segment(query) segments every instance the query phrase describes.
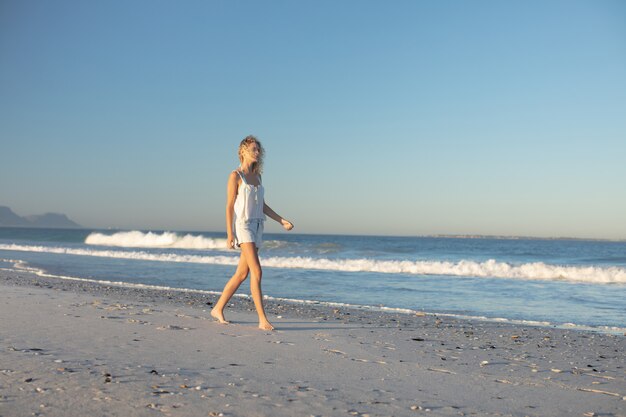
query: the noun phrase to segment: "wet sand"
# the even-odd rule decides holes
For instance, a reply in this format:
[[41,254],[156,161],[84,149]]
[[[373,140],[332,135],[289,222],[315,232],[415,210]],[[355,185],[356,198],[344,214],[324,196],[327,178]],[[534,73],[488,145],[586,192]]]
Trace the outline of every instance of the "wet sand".
[[217,324],[209,314],[216,295],[129,288],[43,277],[24,272],[0,271],[1,302],[0,349],[0,416],[268,416],[626,416],[626,336],[419,315],[408,315],[267,301],[268,316],[278,330],[270,332],[258,330],[252,301],[237,297],[226,313],[232,325]]

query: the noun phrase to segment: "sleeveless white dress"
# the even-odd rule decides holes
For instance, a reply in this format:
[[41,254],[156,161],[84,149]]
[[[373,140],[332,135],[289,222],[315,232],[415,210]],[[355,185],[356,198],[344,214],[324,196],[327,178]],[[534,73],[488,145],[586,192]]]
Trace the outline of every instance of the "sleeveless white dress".
[[262,241],[262,236],[266,217],[263,212],[264,204],[264,188],[261,182],[261,178],[259,175],[259,185],[257,186],[248,183],[245,177],[241,171],[236,170],[242,181],[239,186],[234,206],[235,222],[235,236],[237,247],[244,243],[255,243],[257,248],[260,248]]

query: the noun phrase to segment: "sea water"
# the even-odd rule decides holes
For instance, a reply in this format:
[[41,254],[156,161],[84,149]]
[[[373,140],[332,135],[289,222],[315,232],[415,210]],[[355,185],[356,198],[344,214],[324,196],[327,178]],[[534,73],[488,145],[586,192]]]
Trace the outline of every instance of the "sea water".
[[[552,326],[561,326],[619,333],[626,331],[626,241],[466,237],[399,237],[285,234],[267,234],[259,255],[264,268],[263,289],[265,296],[305,303],[325,303],[412,313],[419,311],[428,313]],[[41,274],[134,285],[220,292],[238,263],[239,250],[227,250],[224,234],[203,232],[63,230],[56,229],[0,228],[0,269],[29,269]],[[244,283],[239,292],[249,295],[249,289]]]

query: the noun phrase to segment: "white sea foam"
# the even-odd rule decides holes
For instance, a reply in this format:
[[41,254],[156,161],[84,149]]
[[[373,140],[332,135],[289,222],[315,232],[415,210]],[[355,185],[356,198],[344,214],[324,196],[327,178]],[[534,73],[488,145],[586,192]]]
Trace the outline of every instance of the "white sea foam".
[[98,233],[91,233],[85,240],[85,244],[92,245],[139,248],[160,248],[193,249],[197,250],[208,249],[226,249],[226,239],[218,239],[195,235],[187,234],[182,236],[172,232],[155,233],[151,232],[131,231],[126,232],[119,232],[109,235]]
[[[277,268],[321,270],[349,272],[371,272],[393,274],[438,275],[469,277],[485,277],[536,280],[558,280],[572,282],[603,284],[626,284],[626,269],[618,267],[578,266],[566,266],[546,264],[542,262],[529,263],[517,265],[491,260],[480,262],[465,260],[456,262],[434,261],[410,261],[363,259],[338,259],[299,257],[269,257],[261,259],[264,266]],[[97,250],[87,249],[9,244],[0,244],[0,250],[38,252],[98,257],[155,261],[225,265],[237,265],[238,258],[231,255],[208,256],[167,253],[153,253],[142,251]]]

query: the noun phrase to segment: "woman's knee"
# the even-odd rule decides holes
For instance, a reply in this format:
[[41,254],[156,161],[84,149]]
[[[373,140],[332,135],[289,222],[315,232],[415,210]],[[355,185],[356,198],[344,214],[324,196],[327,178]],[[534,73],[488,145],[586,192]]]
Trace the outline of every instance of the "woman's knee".
[[261,265],[257,266],[254,266],[250,268],[250,275],[252,280],[255,280],[260,281],[262,277],[262,270],[260,266]]
[[236,280],[240,282],[240,283],[246,280],[249,274],[249,272],[247,269],[242,271],[237,270],[234,276]]

